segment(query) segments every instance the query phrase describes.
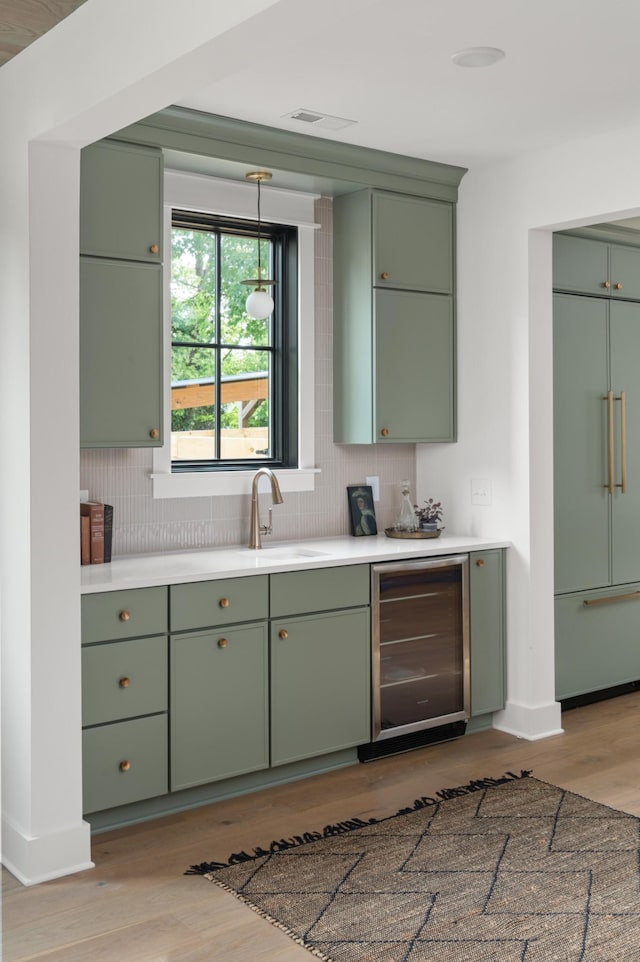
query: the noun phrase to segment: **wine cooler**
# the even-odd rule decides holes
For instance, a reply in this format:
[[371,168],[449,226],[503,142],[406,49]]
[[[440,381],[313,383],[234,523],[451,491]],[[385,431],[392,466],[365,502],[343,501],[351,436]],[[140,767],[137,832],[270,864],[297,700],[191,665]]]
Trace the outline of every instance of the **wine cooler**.
[[470,694],[468,575],[468,555],[457,555],[413,562],[391,562],[372,566],[372,744],[360,747],[359,756],[363,760],[463,734],[469,716]]

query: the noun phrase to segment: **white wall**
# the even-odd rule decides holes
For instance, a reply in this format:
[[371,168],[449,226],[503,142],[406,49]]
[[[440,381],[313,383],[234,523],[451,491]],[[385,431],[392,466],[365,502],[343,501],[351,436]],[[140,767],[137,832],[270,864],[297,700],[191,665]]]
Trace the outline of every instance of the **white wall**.
[[81,819],[79,584],[77,557],[78,429],[77,369],[78,343],[78,241],[79,147],[161,108],[190,89],[235,69],[240,57],[257,55],[262,43],[264,22],[243,24],[243,20],[272,7],[275,56],[286,39],[285,24],[309,17],[309,3],[237,0],[233,5],[202,0],[157,0],[132,4],[121,0],[92,0],[2,68],[0,75],[0,210],[0,264],[3,272],[0,287],[0,569],[2,661],[3,861],[26,885],[91,865],[88,827]]
[[[640,206],[640,182],[636,171],[640,150],[640,128],[634,128],[528,155],[511,163],[469,172],[462,181],[458,214],[459,443],[452,446],[420,446],[417,458],[417,485],[419,498],[433,494],[446,502],[449,529],[509,538],[513,543],[508,562],[508,705],[496,720],[497,726],[528,738],[541,738],[560,729],[559,707],[554,703],[553,560],[551,229],[635,216]],[[492,506],[471,507],[470,480],[485,477],[492,481]]]

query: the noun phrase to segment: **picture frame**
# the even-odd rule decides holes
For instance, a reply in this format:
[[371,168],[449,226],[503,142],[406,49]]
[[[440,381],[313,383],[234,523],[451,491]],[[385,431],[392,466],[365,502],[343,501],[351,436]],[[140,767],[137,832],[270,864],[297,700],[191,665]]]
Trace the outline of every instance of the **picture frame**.
[[356,537],[363,536],[377,535],[378,531],[373,498],[373,491],[371,485],[353,485],[347,487],[347,492],[351,530],[351,535]]

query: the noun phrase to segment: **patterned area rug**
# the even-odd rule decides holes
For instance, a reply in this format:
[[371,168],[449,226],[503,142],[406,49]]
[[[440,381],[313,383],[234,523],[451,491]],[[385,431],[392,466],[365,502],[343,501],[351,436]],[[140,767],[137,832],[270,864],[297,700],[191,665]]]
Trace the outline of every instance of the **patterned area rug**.
[[245,852],[232,856],[228,864],[204,863],[189,870],[216,882],[288,934],[317,957],[334,962],[640,962],[640,820],[523,774],[485,780],[416,801],[412,807],[384,820],[367,823],[356,820],[326,827],[321,833],[277,841],[251,855]]

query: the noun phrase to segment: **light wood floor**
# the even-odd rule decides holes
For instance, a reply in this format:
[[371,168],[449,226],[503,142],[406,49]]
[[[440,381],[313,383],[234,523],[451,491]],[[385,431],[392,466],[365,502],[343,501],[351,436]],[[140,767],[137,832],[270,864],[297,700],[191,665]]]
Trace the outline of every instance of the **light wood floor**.
[[495,731],[474,734],[452,742],[350,768],[96,837],[93,849],[95,869],[26,889],[5,872],[3,891],[3,962],[209,962],[309,962],[309,954],[234,898],[201,877],[182,875],[188,865],[207,860],[225,860],[232,852],[351,817],[386,816],[416,798],[478,778],[529,769],[538,777],[640,817],[640,692],[564,713],[564,734],[532,743]]

